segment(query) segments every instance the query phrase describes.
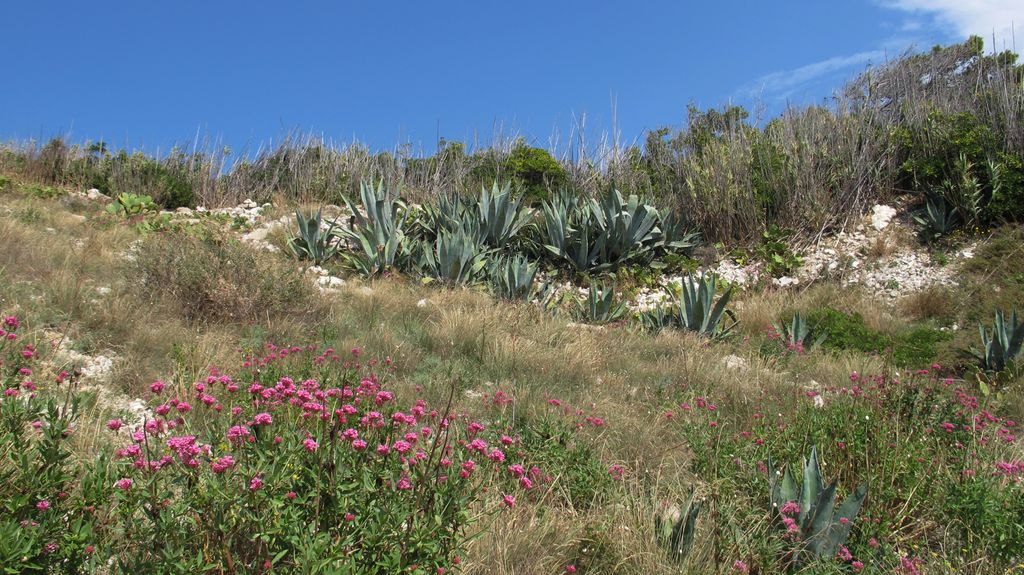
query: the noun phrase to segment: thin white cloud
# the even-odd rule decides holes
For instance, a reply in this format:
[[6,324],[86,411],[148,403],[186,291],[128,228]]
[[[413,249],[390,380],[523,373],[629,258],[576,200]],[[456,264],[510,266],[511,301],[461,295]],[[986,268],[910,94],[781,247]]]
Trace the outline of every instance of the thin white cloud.
[[736,95],[740,96],[765,98],[777,102],[788,99],[802,88],[820,80],[875,62],[882,62],[887,54],[882,50],[870,50],[846,56],[837,56],[789,70],[778,71],[767,74],[740,89]]
[[900,31],[903,32],[916,32],[920,31],[923,27],[923,23],[917,20],[906,20],[901,24]]
[[[904,13],[907,17],[897,27],[897,32],[885,40],[875,49],[844,56],[838,56],[792,69],[769,73],[742,87],[732,95],[739,99],[752,98],[775,104],[783,103],[805,90],[820,86],[830,79],[847,79],[867,66],[884,63],[888,58],[897,56],[913,46],[936,41],[936,33],[947,36],[949,41],[960,42],[972,35],[982,36],[989,50],[1014,49],[1014,28],[1024,29],[1024,0],[872,0],[882,7]],[[993,35],[996,43],[992,45]]]
[[[939,27],[952,34],[960,41],[971,35],[978,35],[984,38],[988,48],[998,50],[1013,48],[1014,29],[1024,27],[1024,1],[1020,0],[881,0],[881,6],[910,13],[916,16],[931,16]],[[990,45],[994,34],[996,45]]]

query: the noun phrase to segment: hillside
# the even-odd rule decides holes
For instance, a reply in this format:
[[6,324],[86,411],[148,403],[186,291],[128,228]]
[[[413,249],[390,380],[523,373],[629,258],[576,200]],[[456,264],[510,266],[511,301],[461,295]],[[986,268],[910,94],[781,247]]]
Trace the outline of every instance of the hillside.
[[973,41],[905,58],[851,83],[837,108],[794,110],[760,128],[748,124],[743,110],[693,111],[687,130],[651,133],[644,149],[625,150],[607,162],[568,161],[522,143],[470,153],[453,142],[432,158],[399,159],[302,140],[222,171],[215,155],[181,152],[162,159],[64,143],[12,144],[0,150],[0,362],[0,567],[8,573],[851,573],[1013,573],[1024,563],[1024,388],[1019,361],[1024,325],[1015,313],[1024,301],[1024,95],[1014,54],[986,55]]

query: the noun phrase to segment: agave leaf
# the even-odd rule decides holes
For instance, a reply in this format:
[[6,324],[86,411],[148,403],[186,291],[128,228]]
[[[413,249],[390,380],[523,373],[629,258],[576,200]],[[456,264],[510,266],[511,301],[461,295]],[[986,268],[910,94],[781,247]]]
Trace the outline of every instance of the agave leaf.
[[780,506],[789,501],[797,501],[798,495],[798,487],[792,471],[787,467],[784,473],[781,485],[780,495],[782,499]]
[[[862,484],[852,493],[848,496],[835,512],[828,533],[820,547],[820,556],[832,556],[837,552],[838,546],[844,544],[850,533],[856,518],[866,498],[868,489],[866,484]],[[841,519],[848,520],[844,523]]]
[[[712,312],[709,317],[709,325],[714,326],[718,326],[720,323],[723,315],[726,310],[726,306],[728,303],[732,294],[733,287],[731,284],[718,300],[712,309]],[[707,335],[712,335],[711,333],[707,333]]]
[[799,520],[801,525],[805,525],[806,518],[811,511],[813,506],[818,500],[823,487],[819,462],[817,457],[816,446],[812,446],[811,452],[809,460],[804,460],[803,471],[803,482],[801,487],[800,508],[801,506]]
[[828,543],[829,531],[833,520],[837,481],[833,481],[828,487],[820,491],[811,511],[802,522],[802,529],[807,550],[811,551],[814,555],[819,556],[823,548]]

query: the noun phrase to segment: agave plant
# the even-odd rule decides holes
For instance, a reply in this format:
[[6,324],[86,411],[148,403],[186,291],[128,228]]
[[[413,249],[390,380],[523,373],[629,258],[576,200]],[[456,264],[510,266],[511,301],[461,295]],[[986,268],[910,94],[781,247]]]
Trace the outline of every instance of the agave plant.
[[679,509],[678,517],[664,517],[662,513],[655,517],[655,531],[659,543],[667,549],[668,557],[675,562],[681,562],[685,559],[692,547],[696,529],[696,522],[702,506],[702,501],[695,501],[695,490],[691,487],[685,505]]
[[567,262],[576,270],[590,270],[596,255],[591,252],[590,238],[592,234],[588,215],[576,199],[567,192],[563,191],[555,195],[543,204],[546,238],[545,248],[555,256]]
[[608,286],[591,281],[587,301],[579,304],[578,313],[581,318],[592,323],[608,323],[616,321],[624,316],[627,310],[625,304],[616,300],[614,286]]
[[[713,338],[720,338],[728,335],[738,322],[734,313],[726,307],[731,297],[733,289],[731,285],[715,300],[719,283],[717,276],[713,273],[706,272],[696,279],[690,273],[683,279],[681,293],[667,306],[659,306],[641,315],[641,322],[649,329],[658,330],[670,327],[676,327],[701,334]],[[722,323],[727,317],[730,321],[729,326]]]
[[453,231],[443,230],[437,235],[433,248],[424,251],[421,269],[428,277],[440,280],[458,283],[470,283],[476,281],[487,264],[488,250],[470,233],[464,230],[457,230]]
[[798,313],[796,313],[789,324],[773,325],[775,332],[779,334],[784,344],[790,349],[796,349],[802,351],[809,351],[813,348],[823,343],[827,337],[827,333],[818,334],[817,338],[812,338],[812,330],[808,325],[805,319]]
[[521,202],[512,197],[511,189],[508,185],[500,189],[496,181],[489,192],[485,187],[476,200],[468,200],[458,195],[442,195],[435,204],[422,207],[422,217],[418,223],[419,234],[428,240],[433,239],[443,230],[453,231],[460,230],[471,232],[482,243],[491,248],[503,249],[518,237],[523,229],[530,223],[531,215],[522,207]]
[[685,218],[681,217],[678,213],[670,209],[666,209],[658,212],[658,225],[654,231],[655,247],[662,253],[689,253],[700,244],[700,234],[690,229]]
[[296,211],[296,217],[298,228],[298,234],[289,240],[288,244],[293,253],[301,260],[312,260],[318,266],[338,253],[340,248],[339,244],[340,238],[335,232],[336,221],[332,221],[326,230],[323,231],[321,211],[319,210],[307,218],[300,212]]
[[1019,322],[1016,310],[1013,311],[1008,323],[1002,310],[995,312],[994,324],[991,337],[983,325],[979,325],[983,349],[980,355],[981,365],[984,370],[999,372],[1014,364],[1021,352],[1024,341],[1024,322]]
[[641,202],[636,194],[625,198],[615,189],[598,201],[594,199],[584,200],[566,191],[554,195],[543,207],[546,234],[545,249],[577,270],[593,272],[611,269],[648,255],[660,234],[655,227],[658,222],[658,213],[656,209]]
[[467,206],[459,195],[449,194],[438,196],[436,203],[422,205],[419,215],[415,220],[416,233],[420,237],[430,240],[436,239],[437,234],[443,230],[453,230],[461,226],[467,218]]
[[345,202],[353,215],[352,219],[353,225],[350,229],[339,228],[339,234],[356,244],[354,252],[346,255],[349,262],[364,275],[371,276],[400,266],[411,255],[412,249],[411,241],[405,233],[409,220],[409,211],[404,204],[396,200],[388,199],[382,183],[375,187],[364,182],[360,186],[362,211],[345,197]]
[[941,195],[935,194],[929,194],[926,198],[925,208],[922,213],[914,216],[915,221],[924,227],[928,234],[933,238],[948,234],[955,229],[959,222],[959,217],[956,209],[951,207]]
[[975,166],[963,152],[953,163],[953,170],[954,180],[943,182],[943,192],[946,200],[965,223],[975,227],[980,226],[980,217],[984,195],[981,184],[975,173]]
[[651,206],[642,203],[637,195],[630,195],[626,200],[616,189],[602,198],[600,203],[591,198],[591,212],[600,232],[595,245],[598,255],[598,260],[603,265],[613,267],[632,259],[649,250],[656,237],[654,229],[658,221],[658,211]]
[[530,221],[531,214],[522,208],[521,200],[513,199],[509,184],[500,189],[496,181],[489,194],[486,188],[482,189],[475,211],[479,218],[483,234],[488,246],[496,248],[503,248],[517,237],[517,236]]
[[531,264],[524,256],[517,255],[512,257],[495,259],[489,269],[490,284],[498,297],[515,300],[530,300],[534,293],[534,283],[537,271],[537,263]]
[[812,447],[809,459],[803,459],[802,482],[799,486],[790,469],[786,468],[780,479],[770,458],[769,465],[772,472],[770,479],[770,499],[774,512],[788,530],[798,533],[802,546],[796,553],[796,563],[801,564],[812,558],[829,558],[835,555],[839,546],[845,542],[867,495],[868,489],[866,483],[859,486],[837,507],[837,479],[826,487],[822,478],[816,447]]

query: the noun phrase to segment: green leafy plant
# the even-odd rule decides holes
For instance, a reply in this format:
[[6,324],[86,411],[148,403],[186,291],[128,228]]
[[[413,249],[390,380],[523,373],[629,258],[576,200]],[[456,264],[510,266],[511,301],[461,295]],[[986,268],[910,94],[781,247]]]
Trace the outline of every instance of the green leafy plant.
[[[734,313],[726,307],[733,293],[733,286],[729,285],[716,302],[718,279],[714,273],[706,272],[696,279],[691,273],[683,279],[681,291],[668,306],[659,306],[641,315],[641,321],[648,329],[659,330],[669,327],[675,327],[695,332],[708,337],[715,338],[725,337],[736,325],[738,321]],[[732,322],[727,325],[722,321],[727,318]]]
[[982,342],[982,352],[978,354],[983,370],[999,372],[1014,365],[1024,342],[1024,322],[1020,322],[1015,309],[1007,322],[1003,310],[998,310],[995,314],[993,329],[990,335],[983,325],[979,325],[979,330]]
[[658,211],[658,224],[654,231],[654,245],[660,256],[688,256],[694,249],[700,245],[700,233],[692,230],[687,221],[679,212],[667,208]]
[[481,222],[482,231],[487,245],[496,248],[503,248],[516,238],[523,228],[528,225],[531,219],[531,214],[523,209],[521,200],[513,199],[511,191],[511,186],[507,184],[500,189],[496,180],[490,192],[483,188],[475,208]]
[[696,524],[703,502],[695,499],[695,489],[691,486],[686,502],[678,508],[670,510],[676,513],[662,513],[655,516],[655,531],[658,543],[666,548],[669,559],[675,562],[682,562],[687,556],[692,548],[696,530]]
[[636,194],[625,198],[615,189],[598,200],[584,199],[564,190],[543,204],[546,236],[544,247],[560,261],[568,263],[575,270],[592,272],[614,269],[631,261],[648,257],[653,246],[662,236],[662,232],[656,232],[659,216],[656,208],[642,203]]
[[[27,184],[29,185],[24,185],[19,189],[23,192],[40,199],[51,199],[60,197],[65,195],[65,192],[61,189],[49,186],[37,184]],[[1,191],[6,185],[0,180],[0,189]]]
[[480,237],[464,230],[446,231],[439,232],[432,248],[424,250],[420,268],[422,272],[431,278],[457,283],[470,283],[476,281],[480,276],[488,262],[488,249],[478,241]]
[[326,230],[323,230],[321,211],[319,210],[307,218],[300,212],[295,212],[298,229],[298,234],[289,240],[288,244],[294,254],[301,260],[311,260],[318,266],[338,254],[340,247],[340,237],[335,233],[336,221],[331,222]]
[[953,210],[961,219],[963,223],[974,228],[980,227],[981,221],[981,212],[985,199],[981,183],[975,175],[975,166],[964,153],[960,153],[953,165],[953,174],[951,179],[942,181],[941,191],[945,200],[952,206]]
[[409,210],[402,202],[388,198],[381,181],[376,187],[363,181],[360,185],[361,209],[345,198],[346,205],[353,215],[351,228],[339,228],[338,233],[353,243],[353,252],[344,254],[345,259],[362,274],[366,276],[377,275],[403,265],[410,260],[412,252],[412,242],[406,234],[406,229],[409,222]]
[[788,350],[802,353],[820,345],[827,339],[827,332],[816,333],[817,337],[812,338],[812,332],[819,331],[811,328],[800,313],[796,313],[793,317],[789,324],[784,323],[780,325],[773,324],[773,334],[779,338]]
[[420,208],[414,223],[415,235],[428,240],[434,239],[443,231],[460,231],[473,237],[476,242],[495,249],[505,249],[521,237],[523,230],[531,223],[532,215],[523,208],[521,200],[514,199],[509,185],[500,188],[495,181],[490,191],[484,187],[476,199],[468,199],[458,195],[441,195],[435,204],[428,204]]
[[796,271],[802,263],[802,259],[794,253],[788,242],[792,236],[791,232],[776,225],[772,225],[762,233],[762,242],[755,250],[755,254],[765,262],[767,270],[772,277],[779,277],[789,275]]
[[150,211],[157,211],[157,206],[153,201],[152,197],[148,195],[139,195],[132,193],[122,193],[117,196],[114,202],[107,207],[106,212],[114,214],[120,214],[126,217],[130,217],[143,214]]
[[617,300],[614,287],[591,281],[587,301],[579,303],[577,312],[581,319],[594,323],[608,323],[616,321],[623,317],[627,310],[625,304]]
[[139,234],[143,236],[153,233],[165,231],[171,228],[174,223],[172,216],[168,212],[151,216],[145,217],[136,223],[134,227]]
[[958,216],[955,208],[952,208],[940,194],[930,194],[926,196],[924,209],[919,213],[914,215],[915,221],[924,228],[928,239],[933,239],[947,235],[955,229],[959,222]]
[[868,489],[866,483],[859,486],[837,507],[837,480],[833,480],[826,488],[822,477],[816,447],[812,446],[809,459],[804,459],[802,467],[802,482],[798,484],[790,469],[786,468],[780,479],[769,458],[770,478],[770,498],[773,510],[787,531],[797,536],[801,546],[796,550],[795,563],[800,565],[813,558],[829,558],[835,555],[839,546],[845,543],[867,495]]
[[850,314],[831,308],[811,310],[808,314],[808,321],[815,326],[815,330],[827,336],[821,343],[823,348],[836,351],[853,350],[867,354],[878,354],[886,356],[893,364],[901,367],[920,368],[929,366],[935,361],[939,343],[951,339],[951,334],[927,325],[912,326],[894,333],[873,330],[867,324],[863,316],[859,312]]
[[528,259],[519,254],[511,257],[500,258],[493,260],[488,270],[490,283],[496,295],[501,298],[515,300],[530,300],[536,291],[534,284],[538,268],[537,263],[530,263]]
[[[37,369],[39,365],[35,347],[20,340],[20,321],[14,316],[5,316],[0,323],[0,366],[0,512],[0,572],[33,574],[94,572],[93,558],[86,553],[86,545],[95,538],[96,519],[84,511],[83,507],[88,504],[73,486],[80,480],[72,447],[67,439],[76,429],[81,411],[74,380],[61,377],[62,393],[58,396],[40,393],[33,387],[26,388],[20,373]],[[99,457],[96,462],[101,465],[106,459]]]

